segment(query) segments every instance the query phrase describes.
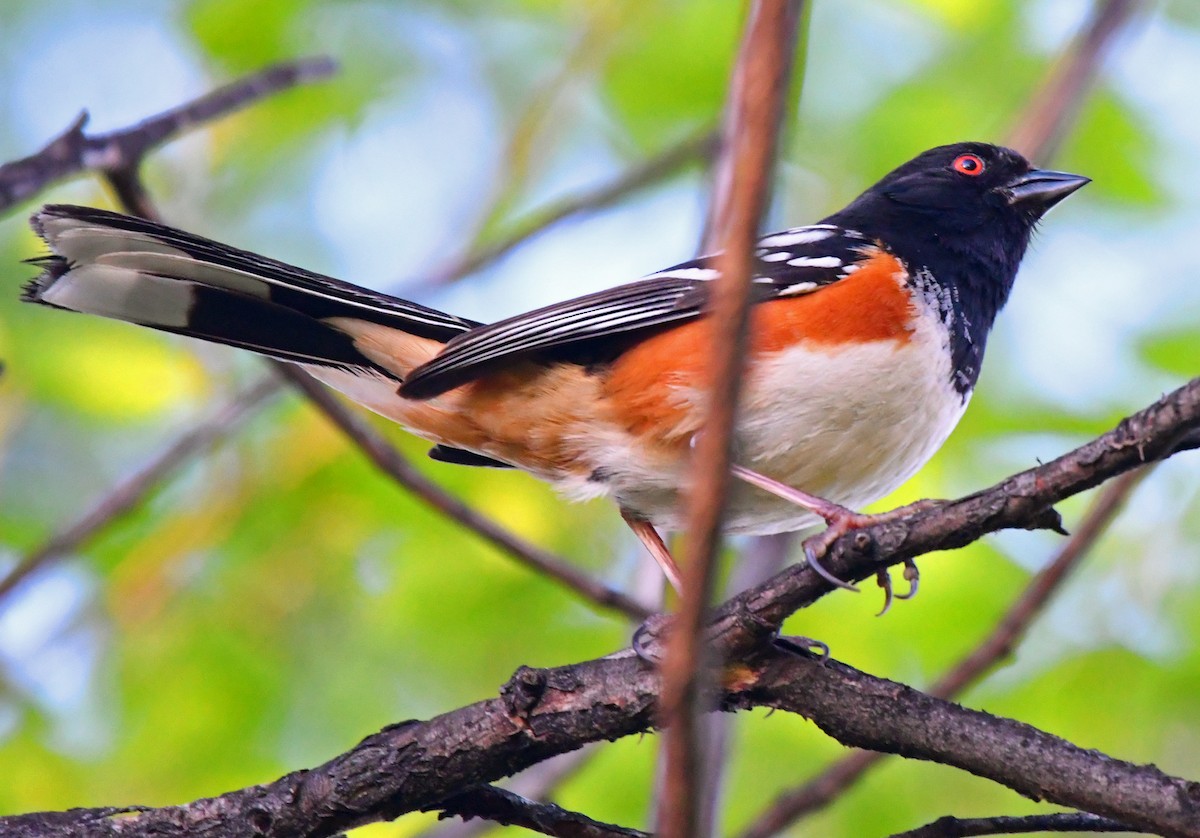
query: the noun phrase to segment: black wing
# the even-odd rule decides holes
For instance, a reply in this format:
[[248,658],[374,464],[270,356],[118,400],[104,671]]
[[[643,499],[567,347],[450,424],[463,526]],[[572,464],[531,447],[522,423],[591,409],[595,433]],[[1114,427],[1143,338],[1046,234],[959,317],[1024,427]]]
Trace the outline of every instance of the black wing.
[[[638,281],[547,306],[478,328],[452,338],[438,356],[410,373],[400,390],[408,398],[430,398],[462,384],[510,360],[538,355],[554,350],[556,357],[570,357],[570,348],[583,349],[597,340],[636,335],[662,326],[689,321],[703,315],[709,301],[712,280],[718,278],[714,254],[674,266]],[[753,298],[756,302],[813,292],[846,276],[861,259],[864,250],[877,246],[860,233],[825,223],[771,234],[760,240],[755,252]]]

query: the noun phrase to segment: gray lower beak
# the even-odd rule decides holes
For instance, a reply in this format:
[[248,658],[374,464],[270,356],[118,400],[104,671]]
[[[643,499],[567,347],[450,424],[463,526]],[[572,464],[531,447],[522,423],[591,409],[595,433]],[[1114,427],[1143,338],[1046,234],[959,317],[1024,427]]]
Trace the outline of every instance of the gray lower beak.
[[1039,169],[1033,169],[997,190],[1005,196],[1010,204],[1026,204],[1043,212],[1056,204],[1091,181],[1091,178],[1064,172]]

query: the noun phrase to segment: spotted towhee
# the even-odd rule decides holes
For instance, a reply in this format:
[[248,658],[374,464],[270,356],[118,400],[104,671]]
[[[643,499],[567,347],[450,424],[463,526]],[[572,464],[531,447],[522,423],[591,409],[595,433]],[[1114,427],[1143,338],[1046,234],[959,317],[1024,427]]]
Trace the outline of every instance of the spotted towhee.
[[[362,404],[435,443],[430,456],[453,464],[520,467],[574,498],[609,496],[673,581],[678,573],[656,529],[677,530],[683,524],[681,498],[693,437],[702,429],[711,333],[705,313],[716,272],[711,256],[688,261],[633,282],[484,325],[346,283],[152,222],[95,209],[51,204],[34,215],[33,227],[52,249],[24,299],[50,306],[101,315],[244,348],[295,363]],[[1086,177],[1037,169],[1012,150],[978,142],[933,148],[891,172],[844,209],[811,226],[793,228],[761,238],[755,252],[748,366],[735,443],[739,485],[728,502],[727,531],[762,534],[801,529],[820,520],[852,523],[848,508],[868,504],[894,489],[928,460],[958,423],[976,382],[989,330],[1007,298],[1034,226],[1049,208],[1088,182]]]

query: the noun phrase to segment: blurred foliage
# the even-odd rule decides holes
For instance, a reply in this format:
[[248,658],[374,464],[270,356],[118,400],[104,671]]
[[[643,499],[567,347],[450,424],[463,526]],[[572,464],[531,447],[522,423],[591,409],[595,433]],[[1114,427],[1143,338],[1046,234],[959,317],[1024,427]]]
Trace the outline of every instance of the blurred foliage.
[[[0,811],[188,800],[265,780],[332,756],[381,726],[491,696],[517,665],[555,665],[606,653],[626,643],[631,628],[518,566],[383,480],[314,411],[288,395],[244,423],[221,448],[163,485],[146,504],[0,603]],[[25,156],[86,106],[106,129],[151,114],[273,60],[328,51],[344,65],[337,80],[288,92],[170,145],[149,166],[150,184],[167,219],[207,234],[378,287],[431,270],[545,202],[613,177],[631,163],[717,121],[740,24],[740,5],[717,0],[262,3],[198,0],[181,5],[8,0],[0,36],[0,160]],[[994,337],[976,401],[942,455],[884,506],[919,497],[961,494],[1067,449],[1200,370],[1200,261],[1190,239],[1200,221],[1195,158],[1197,119],[1189,103],[1158,94],[1163,76],[1200,65],[1195,4],[1179,0],[1123,35],[1058,164],[1094,177],[1096,183],[1048,220]],[[833,210],[892,166],[929,145],[965,138],[1002,139],[1087,10],[1083,2],[821,0],[812,15],[805,88],[785,148],[771,224],[801,223]],[[967,702],[1172,773],[1200,777],[1200,569],[1195,454],[1162,467],[1008,664],[966,697]],[[107,322],[21,306],[15,293],[37,248],[23,221],[33,201],[0,221],[0,262],[11,266],[0,314],[0,572],[260,372],[256,359]],[[794,618],[788,629],[826,639],[838,657],[879,675],[926,685],[980,639],[1060,540],[1021,532],[925,559],[922,596],[875,620],[879,596],[835,594]],[[491,317],[632,277],[684,258],[694,246],[706,191],[694,169],[593,218],[563,225],[453,290],[423,298]],[[605,504],[570,506],[524,475],[429,463],[423,445],[395,431],[397,443],[443,485],[514,530],[625,588],[637,587],[646,563]],[[1033,812],[1037,806],[989,783],[943,767],[890,760],[829,810],[794,828],[794,835],[882,835],[938,816]],[[721,819],[726,832],[747,824],[775,794],[816,773],[843,750],[800,718],[756,712],[737,715]],[[629,825],[646,825],[657,747],[650,736],[608,744],[557,792],[561,804]],[[53,187],[42,199],[113,205],[91,179]],[[362,829],[362,836],[412,835],[433,824],[430,815]],[[1082,499],[1063,506],[1069,524],[1087,505]],[[36,60],[42,48],[54,55],[53,75]]]

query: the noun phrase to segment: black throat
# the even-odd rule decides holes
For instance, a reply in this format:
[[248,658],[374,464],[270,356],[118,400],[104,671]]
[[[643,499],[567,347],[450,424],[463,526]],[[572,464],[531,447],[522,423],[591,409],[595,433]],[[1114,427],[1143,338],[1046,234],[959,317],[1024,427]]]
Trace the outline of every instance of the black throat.
[[882,212],[875,206],[863,212],[856,202],[825,221],[858,230],[884,244],[907,267],[913,287],[941,319],[948,332],[951,361],[950,381],[965,400],[978,380],[987,339],[996,317],[1009,297],[1019,264],[1028,244],[1032,228],[1016,219],[997,225],[997,219],[973,229],[950,229],[935,215],[921,214],[915,219],[908,213]]

